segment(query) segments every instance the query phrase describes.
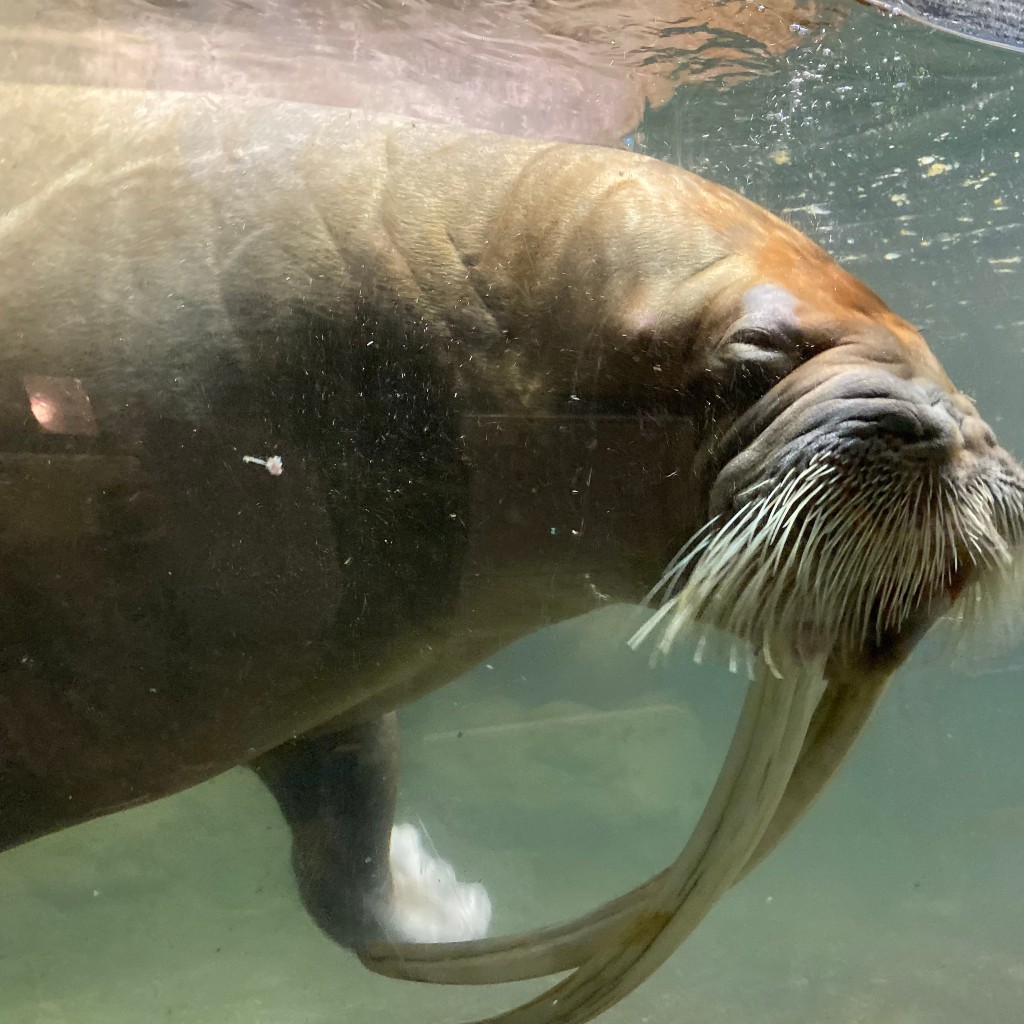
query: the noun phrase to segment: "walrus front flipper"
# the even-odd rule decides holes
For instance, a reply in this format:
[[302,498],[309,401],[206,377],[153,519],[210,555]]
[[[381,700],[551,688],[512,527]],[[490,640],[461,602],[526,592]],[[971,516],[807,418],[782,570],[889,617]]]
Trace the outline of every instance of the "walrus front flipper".
[[372,722],[340,730],[323,729],[285,744],[260,758],[252,767],[277,800],[293,834],[292,864],[303,904],[318,926],[335,942],[356,950],[371,942],[440,942],[475,939],[487,933],[492,907],[483,885],[459,882],[449,864],[424,849],[418,829],[408,824],[393,825],[398,773],[398,736],[396,718],[393,712]]
[[254,771],[275,797],[293,834],[292,863],[301,899],[312,918],[329,937],[344,946],[353,948],[385,935],[380,913],[390,899],[389,851],[397,787],[398,738],[394,714],[344,730],[301,737],[276,748],[253,764]]

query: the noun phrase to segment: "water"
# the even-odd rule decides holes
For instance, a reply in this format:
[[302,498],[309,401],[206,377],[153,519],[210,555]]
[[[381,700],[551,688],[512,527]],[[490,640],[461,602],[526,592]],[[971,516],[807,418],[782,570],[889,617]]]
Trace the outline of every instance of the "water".
[[[839,780],[768,862],[723,900],[689,943],[640,991],[605,1017],[612,1022],[728,1024],[1000,1024],[1017,1019],[1024,997],[1024,759],[1019,755],[1024,713],[1024,646],[967,650],[952,663],[934,649],[921,651],[899,676]],[[723,182],[790,218],[919,325],[954,379],[975,397],[1009,449],[1024,453],[1020,392],[1024,374],[1024,102],[1024,60],[854,9],[842,24],[785,53],[775,71],[731,88],[689,85],[647,118],[636,144]],[[0,1020],[26,1024],[118,1024],[148,1020],[216,1024],[328,1024],[377,1020],[454,1022],[509,1004],[522,993],[424,989],[374,977],[320,936],[297,902],[288,865],[288,837],[270,797],[240,769],[182,795],[66,832],[4,855],[0,877]],[[676,853],[718,768],[743,686],[720,668],[691,666],[683,656],[650,671],[621,651],[630,614],[615,609],[525,640],[404,714],[406,771],[401,816],[419,822],[463,876],[486,880],[500,931],[534,925],[579,911],[645,877]],[[549,752],[550,723],[559,719],[560,757]]]
[[493,0],[213,0],[0,0],[0,37],[10,41],[0,80],[89,83],[123,87],[202,89],[353,107],[523,135],[613,144],[634,129],[646,103],[664,104],[681,81],[729,82],[768,69],[776,56],[801,43],[804,34],[837,17],[837,0],[774,0],[766,7],[733,0],[726,3],[667,0],[537,0],[524,4]]

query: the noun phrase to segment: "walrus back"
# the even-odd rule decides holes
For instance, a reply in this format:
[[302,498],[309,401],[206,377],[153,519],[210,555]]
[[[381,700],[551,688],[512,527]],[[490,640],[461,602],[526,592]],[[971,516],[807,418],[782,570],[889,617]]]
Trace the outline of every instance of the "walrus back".
[[[586,336],[634,335],[671,318],[682,324],[706,303],[710,282],[696,279],[710,267],[747,273],[766,237],[823,254],[795,232],[740,197],[655,160],[594,147],[539,143],[406,121],[373,119],[354,111],[192,94],[6,86],[2,89],[12,153],[3,173],[7,200],[4,259],[19,262],[19,272],[1,295],[10,321],[28,342],[74,354],[102,333],[157,362],[182,349],[174,327],[187,321],[167,298],[178,294],[194,321],[187,331],[228,334],[240,306],[267,314],[297,301],[341,317],[369,295],[378,306],[409,308],[441,336],[472,340],[474,385],[507,391],[527,364],[535,375],[547,369],[540,347],[586,342]],[[30,298],[41,290],[50,295],[73,295],[84,322],[48,329]],[[96,328],[131,302],[138,311],[135,328],[125,319]],[[522,350],[505,359],[508,343],[522,342]],[[96,296],[91,309],[83,306],[83,294]],[[121,282],[122,294],[111,294],[111,281]]]

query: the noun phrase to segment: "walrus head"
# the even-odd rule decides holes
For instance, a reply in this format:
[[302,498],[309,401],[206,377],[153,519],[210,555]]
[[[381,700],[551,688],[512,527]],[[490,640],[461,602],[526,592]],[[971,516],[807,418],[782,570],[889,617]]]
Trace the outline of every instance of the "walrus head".
[[970,399],[954,387],[917,332],[889,311],[873,294],[833,266],[839,280],[859,301],[844,300],[842,315],[812,307],[780,284],[760,284],[744,291],[736,317],[722,332],[712,358],[734,366],[765,393],[716,431],[697,470],[708,498],[707,522],[669,566],[658,588],[667,601],[633,640],[638,643],[664,622],[658,648],[666,651],[680,633],[694,635],[700,653],[709,626],[763,654],[772,670],[822,655],[832,669],[897,667],[931,624],[944,615],[967,628],[1005,604],[1006,585],[1019,579],[1019,548],[1024,538],[1024,471],[999,444]]

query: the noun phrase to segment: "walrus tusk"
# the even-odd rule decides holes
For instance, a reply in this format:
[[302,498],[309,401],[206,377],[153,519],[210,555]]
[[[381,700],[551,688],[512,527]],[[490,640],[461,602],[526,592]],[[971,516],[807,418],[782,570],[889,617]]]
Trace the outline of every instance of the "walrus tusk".
[[1024,15],[1019,0],[989,0],[985,2],[965,3],[960,0],[878,0],[860,0],[864,5],[880,9],[888,15],[906,18],[961,38],[1015,51],[1024,51]]
[[769,826],[795,767],[823,686],[823,662],[788,667],[780,679],[760,656],[729,751],[704,812],[683,851],[666,873],[655,897],[640,902],[622,929],[603,943],[583,966],[559,984],[523,1006],[489,1020],[486,1024],[583,1024],[636,988],[683,942],[737,878]]
[[837,772],[865,727],[887,686],[892,673],[888,671],[866,674],[855,679],[830,680],[814,712],[801,753],[781,802],[766,832],[737,880],[742,880],[765,859],[798,821]]
[[[831,709],[848,707],[848,701],[830,701],[824,719],[812,726],[812,715],[823,691],[820,665],[800,667],[777,679],[762,657],[747,696],[727,758],[701,818],[680,857],[666,871],[590,915],[560,927],[494,940],[433,946],[375,946],[360,955],[370,968],[390,976],[451,983],[482,983],[515,980],[580,968],[572,977],[530,1003],[494,1019],[494,1024],[566,1023],[587,1020],[635,987],[690,934],[721,894],[740,876],[751,857],[761,852],[762,838],[771,831],[797,766],[819,744],[804,742],[809,732],[817,738],[830,731]],[[805,773],[796,803],[783,814],[787,822],[794,822],[813,794],[812,773]],[[810,762],[826,769],[819,790],[841,758],[818,754]],[[839,731],[851,743],[859,728]],[[775,842],[785,833],[785,827],[775,830]]]
[[[359,952],[365,966],[387,977],[439,984],[484,984],[529,979],[566,971],[581,965],[594,947],[622,929],[632,908],[658,890],[668,873],[664,870],[648,881],[587,914],[553,927],[518,934],[469,942],[434,944],[374,944]],[[865,679],[864,685],[830,683],[815,711],[803,747],[783,797],[759,845],[740,875],[742,879],[773,850],[835,774],[865,725],[888,681],[889,673]]]
[[[622,930],[633,908],[654,895],[666,880],[667,868],[636,888],[571,921],[544,929],[476,941],[435,944],[374,944],[359,952],[361,961],[372,971],[392,978],[438,984],[478,985],[530,979],[568,971],[583,964],[591,951]],[[769,825],[738,879],[742,879],[775,848],[834,776],[866,724],[891,675],[888,671],[853,680],[830,681],[814,712],[801,751],[784,794]]]

